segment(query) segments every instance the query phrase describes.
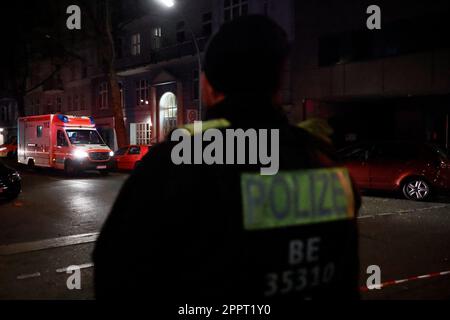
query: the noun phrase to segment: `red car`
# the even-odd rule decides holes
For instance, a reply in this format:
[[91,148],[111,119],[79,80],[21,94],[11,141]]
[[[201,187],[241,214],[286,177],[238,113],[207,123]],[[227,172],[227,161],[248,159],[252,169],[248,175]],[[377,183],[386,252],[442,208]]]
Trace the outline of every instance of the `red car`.
[[132,170],[136,168],[139,164],[141,160],[149,150],[150,147],[145,145],[132,145],[122,148],[121,148],[114,153],[113,159],[115,163],[116,168],[120,170]]
[[362,189],[367,189],[389,191],[399,191],[408,199],[419,201],[427,200],[438,191],[450,190],[450,161],[447,155],[443,150],[432,144],[408,142],[378,142],[361,144],[340,150],[339,154],[344,166],[348,168],[357,185]]
[[1,145],[0,146],[0,157],[5,157],[12,158],[17,156],[17,140],[14,136],[8,143]]

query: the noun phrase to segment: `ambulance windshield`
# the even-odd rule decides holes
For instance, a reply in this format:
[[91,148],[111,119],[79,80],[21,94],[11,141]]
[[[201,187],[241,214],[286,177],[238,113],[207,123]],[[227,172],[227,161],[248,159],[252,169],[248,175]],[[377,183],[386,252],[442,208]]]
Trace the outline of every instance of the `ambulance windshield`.
[[91,145],[96,144],[104,145],[104,143],[98,132],[95,130],[82,130],[73,129],[69,130],[65,130],[68,136],[71,143],[71,144],[76,145],[80,145],[87,144]]

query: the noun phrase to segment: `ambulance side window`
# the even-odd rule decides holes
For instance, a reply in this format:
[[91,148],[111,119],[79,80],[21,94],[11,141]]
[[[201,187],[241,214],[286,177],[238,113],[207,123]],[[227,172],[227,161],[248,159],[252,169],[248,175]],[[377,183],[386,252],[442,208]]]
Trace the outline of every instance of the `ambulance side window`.
[[65,136],[63,131],[59,130],[57,132],[57,146],[65,147],[69,145],[68,144]]
[[37,138],[43,137],[42,136],[43,130],[43,126],[41,125],[39,125],[35,128],[37,128]]

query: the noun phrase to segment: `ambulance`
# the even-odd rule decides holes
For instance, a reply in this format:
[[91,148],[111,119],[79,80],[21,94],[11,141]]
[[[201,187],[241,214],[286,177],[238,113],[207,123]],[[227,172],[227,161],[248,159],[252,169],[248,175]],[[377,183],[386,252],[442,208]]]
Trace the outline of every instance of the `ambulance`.
[[33,167],[46,167],[64,170],[69,175],[73,175],[82,170],[97,170],[103,174],[107,174],[112,162],[111,160],[114,154],[111,150],[105,143],[99,133],[97,132],[93,118],[84,116],[80,117],[60,114],[51,114],[49,115],[43,115],[23,117],[18,119],[18,162]]

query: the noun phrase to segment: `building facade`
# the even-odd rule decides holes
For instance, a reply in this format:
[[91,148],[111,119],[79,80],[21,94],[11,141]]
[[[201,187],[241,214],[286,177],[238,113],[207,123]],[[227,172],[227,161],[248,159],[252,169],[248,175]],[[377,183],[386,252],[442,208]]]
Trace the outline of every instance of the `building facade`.
[[[197,51],[193,41],[194,35],[202,57],[208,41],[224,22],[249,14],[260,14],[269,16],[280,24],[288,33],[290,40],[294,41],[294,27],[293,0],[199,0],[185,5],[181,2],[170,9],[161,7],[157,1],[149,2],[148,14],[127,23],[115,37],[116,59],[116,66],[126,127],[130,144],[152,144],[163,140],[168,132],[178,126],[198,120],[202,111],[199,107],[199,64]],[[100,133],[111,148],[117,148],[114,128],[115,124],[111,103],[111,93],[105,76],[101,70],[94,43],[83,43],[78,46],[75,53],[82,59],[70,59],[66,61],[34,61],[28,87],[32,88],[45,79],[58,68],[53,77],[27,95],[26,100],[26,115],[64,112],[68,114],[93,116]],[[284,104],[288,108],[292,105],[291,97],[290,69],[287,65],[284,75]]]
[[448,119],[450,112],[450,37],[448,25],[449,1],[376,1],[381,10],[381,30],[369,30],[366,25],[368,7],[372,1],[295,1],[296,23],[296,45],[294,49],[292,62],[293,102],[292,118],[296,121],[313,117],[327,117],[335,130],[335,140],[339,146],[363,140],[398,139],[431,141],[449,147]]
[[0,145],[7,143],[16,137],[17,133],[16,134],[17,126],[17,111],[16,100],[9,98],[1,98],[0,101]]

